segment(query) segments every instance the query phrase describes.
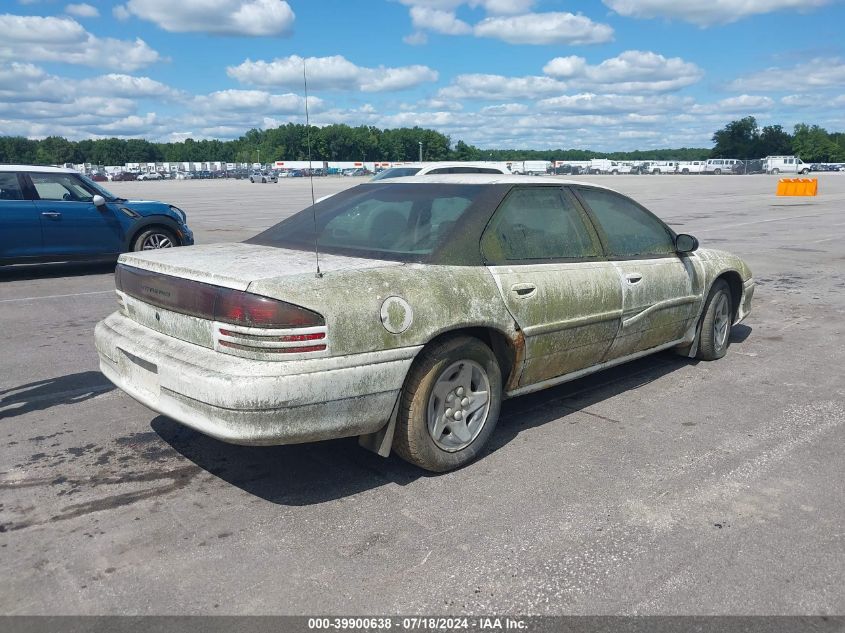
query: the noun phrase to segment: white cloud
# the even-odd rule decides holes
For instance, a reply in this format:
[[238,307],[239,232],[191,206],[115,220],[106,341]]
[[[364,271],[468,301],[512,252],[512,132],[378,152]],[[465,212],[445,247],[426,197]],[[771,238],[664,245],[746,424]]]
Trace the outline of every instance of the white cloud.
[[283,0],[130,0],[124,5],[125,13],[121,11],[120,15],[131,14],[141,19],[149,21],[168,31],[175,32],[202,32],[221,35],[262,36],[283,35],[289,33],[295,20],[295,15],[288,3]]
[[472,29],[469,24],[461,20],[457,19],[455,13],[432,8],[415,6],[411,8],[410,13],[413,25],[418,31],[425,30],[432,31],[443,34],[456,35],[471,33]]
[[781,103],[790,107],[800,107],[802,108],[823,105],[828,103],[827,99],[823,102],[817,97],[807,94],[794,94],[785,96],[780,99]]
[[746,17],[783,10],[805,11],[829,4],[834,0],[718,0],[694,1],[662,0],[603,0],[604,4],[621,15],[640,18],[653,18],[660,17],[687,21],[704,27],[712,25],[734,22]]
[[523,114],[528,112],[528,106],[524,104],[514,103],[508,103],[490,106],[487,106],[481,109],[481,113],[493,116],[510,116],[516,114]]
[[744,91],[772,91],[815,90],[845,86],[845,59],[839,58],[817,58],[795,66],[786,68],[770,68],[738,78],[728,84],[729,90]]
[[606,43],[613,40],[613,29],[605,24],[596,23],[584,16],[563,12],[549,12],[545,13],[535,13],[506,17],[487,17],[474,27],[475,36],[499,39],[512,44],[559,45],[576,45]]
[[296,55],[287,57],[274,59],[270,62],[261,60],[253,61],[248,59],[239,65],[227,68],[227,74],[242,83],[260,86],[286,86],[298,88],[303,85],[303,63],[307,69],[308,82],[309,88],[331,90],[360,90],[366,92],[398,91],[414,87],[423,83],[437,81],[438,73],[427,66],[417,65],[401,67],[381,67],[373,68],[358,66],[341,56],[303,58]]
[[496,15],[520,14],[527,13],[535,5],[535,0],[400,0],[401,3],[407,6],[427,8],[453,12],[465,4],[471,8],[482,8],[486,13]]
[[5,15],[0,15],[0,33],[4,34],[0,42],[0,60],[21,60],[58,62],[131,71],[161,61],[160,55],[139,38],[131,41],[97,37],[88,32],[72,18]]
[[610,86],[614,92],[663,92],[677,90],[697,82],[703,75],[703,71],[696,65],[678,57],[668,58],[654,52],[630,50],[622,53],[616,57],[607,59],[594,66],[588,65],[585,59],[575,56],[554,58],[542,68],[546,74],[553,77],[573,81],[582,87],[597,86]]
[[476,99],[492,101],[504,99],[530,99],[562,93],[566,90],[568,84],[549,77],[537,76],[511,77],[501,75],[485,74],[465,74],[455,77],[451,84],[439,90],[438,99]]
[[566,79],[579,76],[584,76],[587,69],[587,62],[583,57],[575,56],[553,58],[544,66],[543,70],[546,74],[557,78]]
[[[185,97],[183,93],[151,78],[112,73],[83,79],[71,79],[46,73],[43,69],[33,64],[12,63],[7,65],[0,64],[0,101],[19,104],[36,103],[72,104],[79,103],[79,99],[92,96],[100,99],[122,101],[126,104],[138,99],[154,99],[160,101],[177,101]],[[30,110],[28,105],[17,105],[19,109],[29,115]]]
[[726,98],[713,103],[692,106],[688,111],[692,114],[704,114],[711,113],[723,115],[726,114],[750,114],[759,112],[769,110],[774,106],[774,101],[771,97],[748,95],[744,94],[738,96]]
[[[217,112],[221,111],[246,113],[247,112],[259,112],[277,114],[303,114],[305,109],[305,101],[303,97],[290,93],[278,95],[258,90],[224,90],[205,95],[195,97],[194,104],[199,108]],[[309,96],[308,100],[309,110],[313,112],[319,112],[324,106],[323,100],[318,98]]]
[[408,44],[416,46],[426,44],[428,40],[427,34],[421,31],[417,31],[403,37],[403,41]]
[[112,8],[112,13],[115,18],[120,21],[125,21],[131,18],[132,15],[126,7],[125,5],[117,5]]
[[65,12],[70,15],[85,18],[92,18],[99,17],[99,12],[97,8],[87,3],[81,3],[79,4],[70,4],[65,7]]
[[79,82],[82,89],[90,93],[113,96],[132,98],[154,98],[162,100],[174,100],[183,97],[181,92],[149,77],[141,77],[123,74],[110,73],[102,76],[83,80]]
[[645,116],[672,111],[693,103],[691,99],[686,100],[675,97],[657,96],[639,96],[608,94],[581,93],[572,95],[562,95],[539,100],[536,105],[540,110],[564,113],[575,112],[585,112],[605,114],[610,113],[652,113]]

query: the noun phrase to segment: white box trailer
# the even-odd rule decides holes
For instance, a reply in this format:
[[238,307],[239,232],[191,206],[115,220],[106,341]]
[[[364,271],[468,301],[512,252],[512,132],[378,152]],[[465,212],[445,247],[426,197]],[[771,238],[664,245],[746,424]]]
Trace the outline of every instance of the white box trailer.
[[548,161],[536,161],[510,161],[507,163],[507,167],[513,174],[524,175],[544,175],[548,173],[549,163]]
[[767,174],[793,173],[798,174],[807,174],[810,170],[810,166],[802,161],[801,159],[794,156],[768,156],[764,161],[764,168]]

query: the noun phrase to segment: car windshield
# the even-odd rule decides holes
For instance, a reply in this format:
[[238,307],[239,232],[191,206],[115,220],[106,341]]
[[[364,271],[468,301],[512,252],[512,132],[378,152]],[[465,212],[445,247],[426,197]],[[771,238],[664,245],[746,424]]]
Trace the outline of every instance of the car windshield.
[[373,177],[370,181],[375,181],[401,177],[411,176],[415,175],[420,171],[421,167],[400,167],[398,168],[390,168],[383,171]]
[[476,199],[481,196],[484,187],[479,185],[418,184],[379,183],[361,185],[336,194],[303,210],[246,242],[256,244],[301,250],[313,250],[315,246],[315,224],[318,237],[316,241],[320,252],[401,261],[423,261],[455,231],[459,220]]
[[85,176],[81,174],[79,176],[85,183],[89,187],[95,190],[107,200],[111,201],[115,200],[120,199],[112,193],[107,190],[96,182]]

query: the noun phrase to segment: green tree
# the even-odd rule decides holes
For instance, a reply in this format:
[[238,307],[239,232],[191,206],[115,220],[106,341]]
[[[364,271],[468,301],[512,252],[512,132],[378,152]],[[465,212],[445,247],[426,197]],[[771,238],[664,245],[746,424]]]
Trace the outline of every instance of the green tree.
[[733,121],[714,133],[712,139],[714,146],[710,157],[717,158],[749,158],[756,157],[760,134],[756,119],[752,116],[748,116],[739,120]]

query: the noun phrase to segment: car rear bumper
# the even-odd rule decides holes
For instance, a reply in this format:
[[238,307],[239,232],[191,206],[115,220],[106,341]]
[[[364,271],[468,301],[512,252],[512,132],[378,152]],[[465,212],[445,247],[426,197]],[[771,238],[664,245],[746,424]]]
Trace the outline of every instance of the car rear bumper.
[[118,387],[148,407],[196,430],[226,442],[250,445],[288,444],[374,433],[387,423],[409,368],[420,347],[414,347],[342,357],[294,361],[256,361],[227,355],[155,332],[118,313],[114,313],[95,327],[95,338],[102,373]]

